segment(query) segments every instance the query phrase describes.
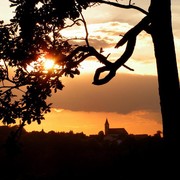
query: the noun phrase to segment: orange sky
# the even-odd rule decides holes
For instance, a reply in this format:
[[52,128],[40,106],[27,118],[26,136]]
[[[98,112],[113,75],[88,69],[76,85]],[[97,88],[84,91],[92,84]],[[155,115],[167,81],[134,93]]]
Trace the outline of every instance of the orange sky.
[[87,135],[96,134],[100,131],[104,131],[104,124],[107,117],[110,124],[110,127],[116,127],[125,128],[128,132],[130,134],[146,134],[153,135],[158,131],[156,130],[161,130],[162,132],[161,122],[159,122],[158,117],[159,119],[159,114],[154,112],[138,111],[127,114],[121,114],[113,112],[98,112],[76,111],[64,110],[56,109],[52,109],[52,112],[46,115],[46,120],[42,121],[41,125],[39,125],[35,122],[30,125],[28,125],[24,128],[28,131],[32,131],[34,130],[41,131],[42,129],[46,132],[48,132],[52,130],[56,132],[69,132],[71,129],[74,133],[78,133],[82,132],[86,134]]
[[[46,119],[40,126],[35,123],[26,126],[26,130],[41,130],[42,128],[46,131],[54,130],[55,131],[64,131],[68,132],[72,130],[75,132],[83,132],[87,134],[92,134],[97,133],[101,130],[104,130],[104,122],[108,117],[111,127],[124,127],[128,132],[137,134],[144,133],[153,134],[162,129],[159,101],[156,68],[152,42],[150,36],[143,31],[138,37],[135,51],[130,59],[126,64],[136,71],[131,72],[124,68],[119,69],[117,76],[113,78],[111,82],[102,86],[96,86],[92,85],[93,73],[97,65],[92,61],[82,64],[81,74],[73,79],[67,78],[61,79],[65,86],[66,87],[62,91],[55,94],[48,101],[53,102],[53,107],[52,112],[46,115]],[[124,47],[115,50],[114,48],[115,44],[119,41],[120,37],[119,35],[124,33],[139,21],[144,15],[134,10],[124,10],[115,8],[105,5],[88,9],[84,14],[88,24],[90,43],[98,49],[103,48],[106,54],[111,53],[110,58],[113,61],[122,54]],[[180,73],[180,23],[179,19],[180,5],[180,0],[175,0],[172,2],[173,22],[173,28],[178,67]],[[8,0],[0,0],[0,16],[3,19],[8,20],[12,15],[7,4]],[[83,36],[84,29],[80,26],[67,32],[66,30],[64,34]],[[148,8],[148,0],[141,0],[142,3],[137,4],[146,9]],[[133,1],[138,3],[139,1]]]
[[69,132],[71,129],[74,132],[83,132],[86,134],[95,134],[102,130],[104,131],[104,124],[107,117],[111,127],[124,127],[130,133],[136,134],[147,133],[151,135],[155,134],[158,130],[162,130],[161,123],[161,119],[157,86],[156,76],[132,75],[120,73],[111,81],[109,83],[102,86],[96,86],[92,85],[92,74],[84,73],[72,79],[70,78],[64,78],[63,81],[65,86],[63,90],[53,95],[48,101],[53,103],[53,111],[45,116],[46,119],[40,126],[35,123],[25,128],[29,131],[35,129],[39,130],[43,129],[47,132],[52,129],[55,131],[62,131]]

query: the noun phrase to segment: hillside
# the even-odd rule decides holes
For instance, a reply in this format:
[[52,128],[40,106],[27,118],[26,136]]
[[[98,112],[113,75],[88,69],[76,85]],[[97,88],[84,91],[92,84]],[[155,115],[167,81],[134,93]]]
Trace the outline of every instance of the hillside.
[[173,154],[169,154],[169,148],[167,149],[163,141],[163,139],[155,136],[150,136],[138,140],[131,136],[130,136],[121,143],[106,141],[101,134],[91,137],[81,133],[74,134],[73,132],[65,133],[64,132],[56,133],[52,131],[48,133],[42,132],[35,132],[28,133],[23,131],[19,140],[13,143],[7,140],[8,135],[12,131],[8,128],[1,128],[0,133],[0,155],[1,163],[0,167],[1,171],[0,178],[2,180],[49,180],[70,179],[74,178],[79,179],[89,179],[104,178],[124,180],[137,179],[161,179],[169,176],[172,180],[176,173],[175,169],[172,169],[174,163]]

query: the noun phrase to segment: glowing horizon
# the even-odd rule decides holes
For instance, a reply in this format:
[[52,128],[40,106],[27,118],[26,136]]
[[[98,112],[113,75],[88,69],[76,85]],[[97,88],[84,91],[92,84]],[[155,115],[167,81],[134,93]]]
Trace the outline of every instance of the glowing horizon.
[[[45,120],[41,122],[41,125],[37,124],[37,122],[33,122],[29,125],[26,125],[25,128],[28,132],[35,131],[41,131],[42,129],[46,132],[52,131],[59,132],[67,132],[72,131],[75,133],[80,133],[82,132],[87,135],[97,134],[101,131],[104,131],[104,124],[107,117],[108,121],[109,119],[110,127],[117,128],[125,128],[129,134],[144,134],[153,135],[158,131],[162,131],[162,123],[152,119],[156,116],[160,116],[155,112],[153,113],[142,111],[133,112],[127,115],[110,112],[88,112],[64,110],[61,109],[59,110],[53,108],[51,113],[46,114],[45,116]],[[151,114],[151,118],[144,119],[143,116],[148,116],[146,115]],[[89,115],[89,119],[85,118]]]

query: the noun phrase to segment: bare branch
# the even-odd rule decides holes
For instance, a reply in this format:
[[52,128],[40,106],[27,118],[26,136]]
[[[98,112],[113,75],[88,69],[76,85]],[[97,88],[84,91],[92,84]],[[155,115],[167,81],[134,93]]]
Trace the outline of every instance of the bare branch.
[[[129,58],[132,54],[134,50],[134,48],[136,41],[136,36],[128,40],[127,46],[125,52],[123,54],[115,63],[111,64],[111,66],[106,66],[98,68],[95,73],[94,78],[93,84],[97,85],[101,85],[106,83],[110,81],[116,74],[116,71],[119,67],[124,65],[124,64]],[[101,72],[102,73],[106,71],[110,71],[109,72],[104,78],[100,79]]]
[[146,30],[150,23],[150,18],[149,16],[145,16],[140,22],[126,33],[120,41],[116,44],[115,48],[117,48],[123,45],[127,42],[129,38],[133,36],[137,36],[142,30]]
[[100,1],[95,1],[97,2],[106,4],[111,5],[115,7],[127,9],[134,9],[139,11],[146,15],[150,14],[149,13],[143,9],[137,6],[131,4],[131,0],[128,5],[125,5],[114,2],[107,1],[103,0],[98,0]]
[[78,21],[82,21],[83,23],[83,20],[79,18],[79,19],[74,20],[72,24],[65,26],[62,28],[65,29],[71,27],[78,23]]
[[[108,58],[104,56],[100,53],[93,47],[89,46],[90,47],[84,46],[80,46],[78,47],[69,54],[66,58],[67,61],[71,59],[77,54],[82,51],[82,52],[86,52],[90,54],[86,55],[86,58],[90,56],[94,56],[102,63],[108,66],[112,64],[111,62],[106,59]],[[82,61],[83,60],[79,61],[82,62]],[[77,62],[78,64],[78,61]]]
[[82,13],[83,12],[80,12],[82,19],[82,21],[84,24],[86,35],[85,40],[88,47],[89,47],[88,36],[89,35],[87,25],[84,17]]
[[[149,25],[149,18],[150,17],[146,16],[134,27],[127,32],[124,36],[117,44],[115,47],[116,48],[123,45],[127,42],[127,45],[125,51],[120,58],[116,60],[116,62],[110,65],[111,66],[107,65],[103,67],[98,68],[95,73],[94,78],[93,84],[97,85],[101,85],[106,83],[110,81],[115,75],[116,74],[116,70],[121,66],[127,67],[127,66],[123,64],[130,58],[134,50],[135,45],[136,41],[136,36],[144,29]],[[110,71],[109,72],[104,78],[100,79],[101,72],[102,73],[106,71]],[[128,67],[129,70],[133,70],[132,69]]]
[[129,70],[132,71],[133,71],[135,70],[131,68],[124,64],[121,66],[123,66]]

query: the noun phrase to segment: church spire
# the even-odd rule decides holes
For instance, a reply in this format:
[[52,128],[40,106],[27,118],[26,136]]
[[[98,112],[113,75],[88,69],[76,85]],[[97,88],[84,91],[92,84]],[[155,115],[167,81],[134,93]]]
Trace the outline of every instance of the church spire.
[[106,117],[105,126],[105,135],[107,135],[109,130],[109,123],[107,118]]

